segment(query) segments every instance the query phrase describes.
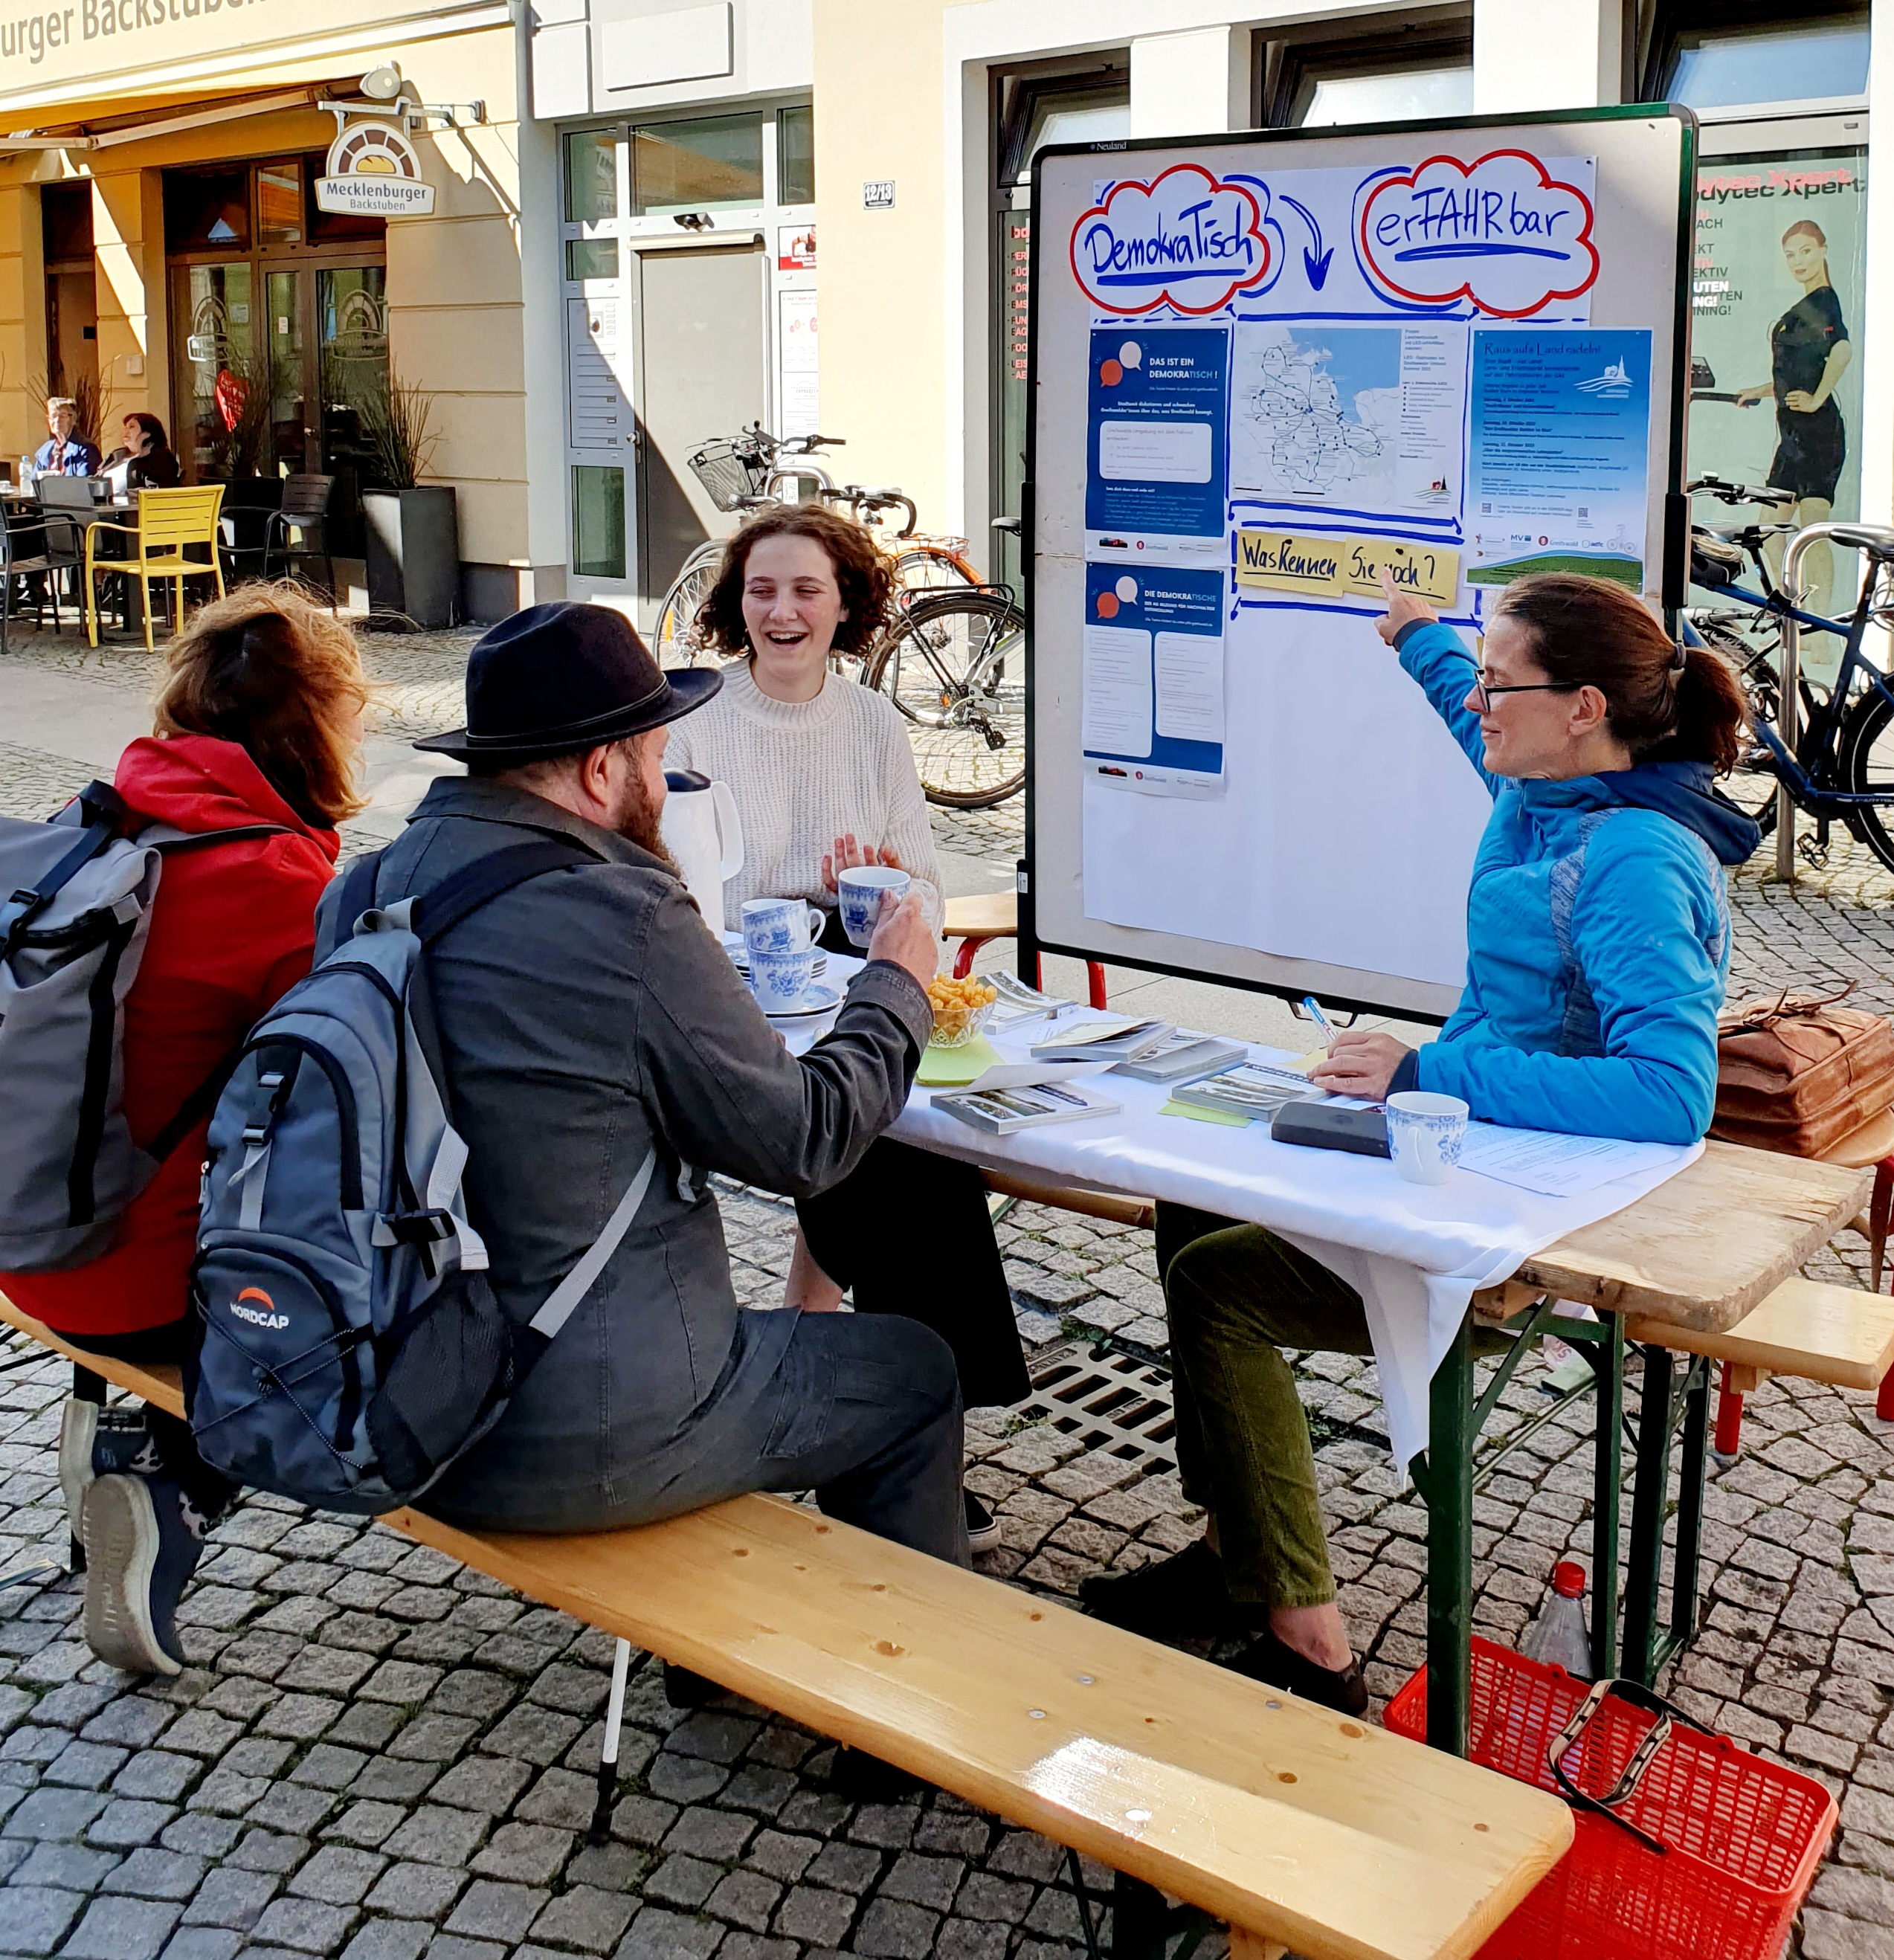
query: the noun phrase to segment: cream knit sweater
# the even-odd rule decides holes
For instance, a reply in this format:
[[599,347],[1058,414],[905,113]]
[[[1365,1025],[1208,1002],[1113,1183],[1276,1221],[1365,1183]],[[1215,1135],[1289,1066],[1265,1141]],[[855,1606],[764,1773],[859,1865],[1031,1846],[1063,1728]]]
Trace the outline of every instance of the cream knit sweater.
[[724,884],[725,928],[740,928],[741,903],[752,897],[802,897],[829,908],[836,902],[822,883],[822,859],[839,835],[852,832],[865,851],[890,846],[909,873],[937,935],[943,918],[939,876],[928,813],[902,717],[890,701],[848,679],[829,675],[820,695],[805,702],[779,702],[756,687],[747,658],[724,666],[723,689],[706,706],[671,724],[665,759],[670,770],[692,770],[731,785],[742,822],[745,858],[741,870]]

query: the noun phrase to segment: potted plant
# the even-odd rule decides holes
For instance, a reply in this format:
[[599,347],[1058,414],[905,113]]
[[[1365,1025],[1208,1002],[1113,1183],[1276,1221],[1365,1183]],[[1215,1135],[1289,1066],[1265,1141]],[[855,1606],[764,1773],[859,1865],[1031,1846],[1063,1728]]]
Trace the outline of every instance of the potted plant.
[[384,370],[358,393],[354,403],[380,484],[362,492],[371,612],[399,613],[423,628],[451,626],[460,618],[460,568],[456,494],[452,486],[419,483],[440,438],[432,427],[435,398],[431,393]]

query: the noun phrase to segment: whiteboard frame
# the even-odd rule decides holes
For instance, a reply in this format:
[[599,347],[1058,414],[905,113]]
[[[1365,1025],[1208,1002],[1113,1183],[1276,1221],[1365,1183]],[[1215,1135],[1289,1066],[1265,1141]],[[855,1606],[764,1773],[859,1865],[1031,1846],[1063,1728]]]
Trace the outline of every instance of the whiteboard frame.
[[[1698,122],[1681,103],[1627,103],[1585,108],[1348,126],[1332,135],[1306,129],[1250,130],[1046,147],[1034,158],[1031,177],[1027,447],[1020,512],[1021,570],[1026,625],[1025,853],[1018,877],[1020,960],[1022,978],[1036,982],[1036,955],[1042,951],[1299,1001],[1311,993],[1342,1010],[1393,1013],[1411,1020],[1442,1023],[1455,1008],[1461,988],[1081,917],[1083,931],[1051,938],[1039,932],[1039,816],[1036,598],[1041,542],[1039,495],[1042,262],[1062,262],[1065,241],[1049,240],[1042,218],[1042,171],[1049,161],[1088,157],[1116,174],[1120,158],[1168,152],[1176,159],[1235,148],[1474,132],[1501,132],[1626,122],[1670,122],[1680,126],[1668,422],[1661,483],[1652,482],[1650,499],[1662,506],[1660,582],[1666,625],[1675,632],[1676,612],[1684,602],[1688,552],[1688,501],[1682,495],[1690,348],[1690,262],[1694,247]],[[1175,960],[1140,950],[1136,942],[1158,940],[1180,950]],[[1082,813],[1073,832],[1082,852]]]

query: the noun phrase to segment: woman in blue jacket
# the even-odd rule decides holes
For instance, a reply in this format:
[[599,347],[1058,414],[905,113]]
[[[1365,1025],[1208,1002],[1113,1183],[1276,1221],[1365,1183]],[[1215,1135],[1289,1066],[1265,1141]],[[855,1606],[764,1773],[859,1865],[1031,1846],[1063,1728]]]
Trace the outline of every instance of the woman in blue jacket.
[[[1321,1087],[1371,1099],[1413,1087],[1463,1097],[1475,1117],[1522,1127],[1677,1144],[1696,1141],[1711,1120],[1716,1080],[1716,1024],[1728,967],[1730,927],[1723,867],[1746,861],[1760,842],[1756,826],[1714,788],[1739,758],[1743,708],[1734,676],[1709,649],[1678,648],[1629,590],[1604,581],[1560,574],[1520,581],[1503,593],[1485,633],[1482,667],[1424,603],[1388,587],[1389,615],[1377,626],[1482,775],[1495,804],[1473,867],[1468,905],[1468,976],[1459,1004],[1436,1040],[1412,1050],[1384,1032],[1342,1034],[1313,1076]],[[1283,1347],[1367,1354],[1372,1350],[1361,1300],[1327,1269],[1263,1229],[1160,1205],[1157,1244],[1171,1328],[1179,1458],[1186,1493],[1210,1513],[1205,1538],[1167,1561],[1084,1586],[1084,1603],[1099,1617],[1158,1637],[1240,1633],[1255,1637],[1230,1665],[1253,1678],[1358,1715],[1367,1694],[1335,1599],[1310,1440]]]

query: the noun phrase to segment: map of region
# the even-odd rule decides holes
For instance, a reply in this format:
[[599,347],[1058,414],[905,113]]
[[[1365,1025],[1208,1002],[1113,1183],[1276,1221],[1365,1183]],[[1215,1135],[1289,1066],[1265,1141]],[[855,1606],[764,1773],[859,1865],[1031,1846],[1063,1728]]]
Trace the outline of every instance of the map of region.
[[1230,460],[1232,492],[1291,503],[1332,504],[1370,510],[1394,504],[1401,407],[1402,332],[1399,326],[1358,328],[1273,324],[1239,326],[1236,337],[1232,396]]

